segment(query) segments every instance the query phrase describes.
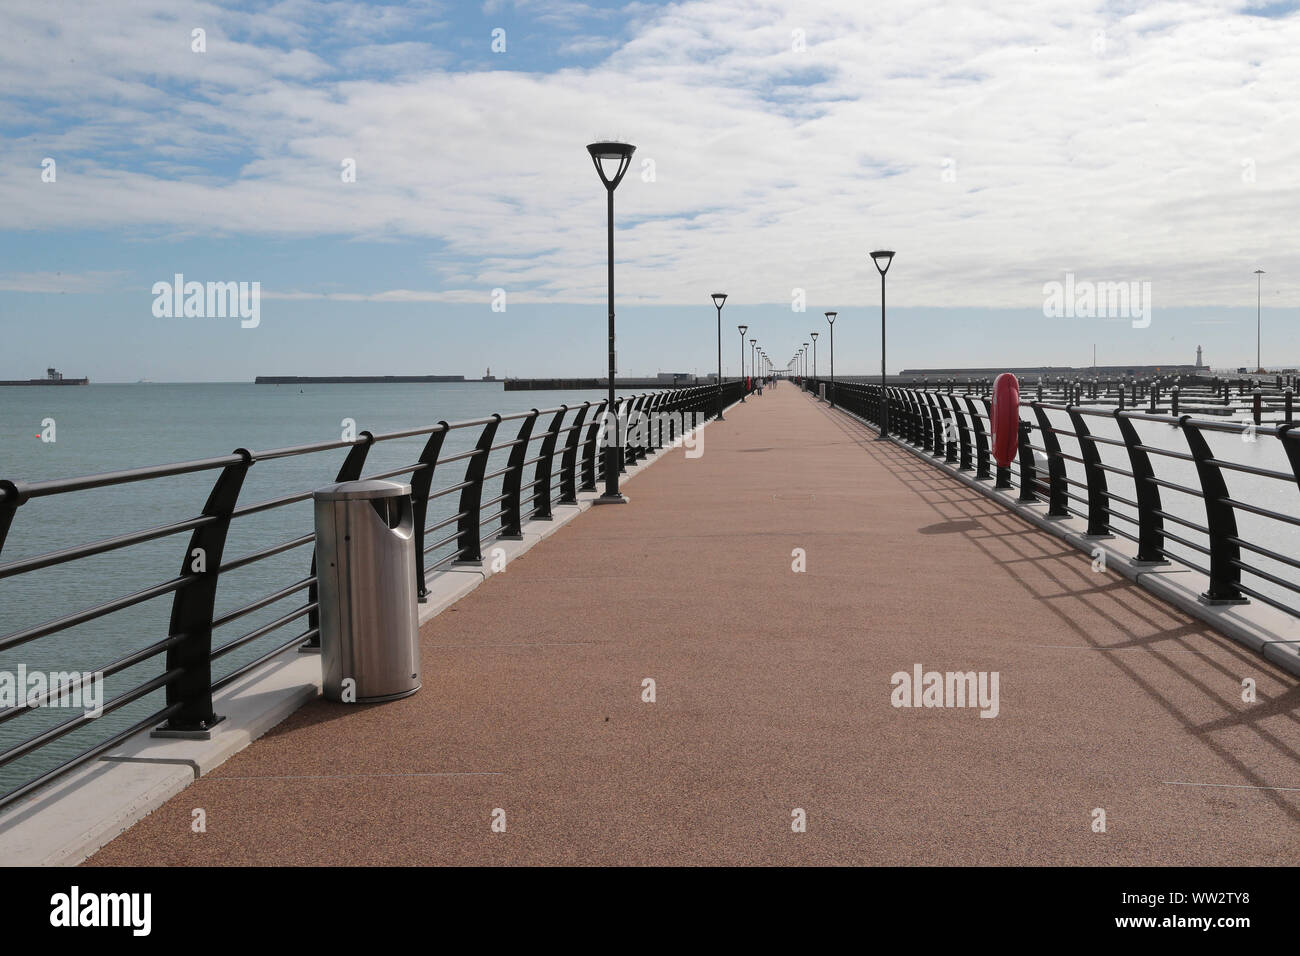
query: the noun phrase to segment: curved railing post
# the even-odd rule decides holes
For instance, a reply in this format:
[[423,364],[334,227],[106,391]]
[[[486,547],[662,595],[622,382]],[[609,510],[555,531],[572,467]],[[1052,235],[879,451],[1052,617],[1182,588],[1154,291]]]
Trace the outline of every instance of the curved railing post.
[[1159,486],[1154,483],[1154,474],[1149,456],[1141,446],[1141,441],[1131,420],[1122,414],[1123,408],[1117,408],[1114,413],[1129,456],[1138,507],[1139,547],[1136,562],[1146,564],[1163,564],[1168,563],[1163,554],[1164,537]]
[[2,552],[10,528],[17,509],[25,499],[15,483],[7,480],[0,480],[0,493],[3,493],[3,497],[0,501],[0,552]]
[[1020,418],[1018,424],[1020,487],[1018,500],[1023,503],[1030,503],[1039,501],[1036,489],[1037,473],[1033,450],[1030,446],[1030,439],[1032,431],[1030,423]]
[[[957,420],[942,391],[935,395],[939,420],[941,424],[940,439],[942,443],[945,463],[958,464],[959,460],[958,451]],[[948,398],[952,398],[949,392]]]
[[534,424],[540,412],[534,407],[522,420],[515,442],[511,448],[507,464],[507,470],[502,482],[503,504],[502,523],[498,538],[509,540],[522,540],[522,524],[521,503],[524,469]]
[[959,451],[957,459],[959,472],[972,470],[971,440],[965,415],[962,411],[960,397],[950,392],[948,396],[948,402],[950,406],[954,424],[957,433],[955,437]]
[[1180,416],[1179,423],[1195,461],[1206,513],[1210,555],[1210,578],[1208,590],[1201,595],[1201,601],[1210,604],[1247,604],[1247,599],[1239,589],[1241,576],[1240,561],[1240,549],[1237,543],[1238,533],[1234,509],[1220,468],[1207,442],[1195,425],[1190,423],[1191,415]]
[[[621,473],[626,473],[628,465],[636,462],[636,451],[632,439],[634,424],[637,419],[641,396],[624,398],[620,403],[620,407],[624,415],[619,433],[622,439],[621,462]],[[719,391],[719,400],[725,404],[725,389]]]
[[459,513],[456,563],[482,564],[480,512],[484,477],[493,441],[502,416],[494,413],[484,427],[474,453],[468,458],[465,477],[458,508]]
[[920,432],[921,446],[925,450],[937,453],[937,445],[934,433],[933,405],[930,393],[925,391],[915,391],[914,395],[917,404],[918,426]]
[[1040,403],[1034,402],[1031,406],[1035,412],[1045,452],[1048,459],[1049,491],[1049,506],[1046,517],[1068,517],[1068,486],[1066,480],[1066,471],[1058,438],[1045,410]]
[[[968,395],[964,397],[970,413],[970,418],[975,437],[976,453],[976,472],[975,479],[980,480],[988,480],[992,478],[989,441],[983,417],[976,407],[974,397]],[[987,410],[987,400],[979,397],[979,401],[984,402]]]
[[664,447],[664,415],[671,412],[671,394],[663,392],[652,397],[650,405],[650,419],[648,432],[647,453],[654,452]]
[[535,520],[552,520],[551,486],[554,455],[560,429],[568,409],[567,405],[562,404],[551,421],[542,440],[534,475],[534,505],[531,517]]
[[418,460],[421,467],[414,471],[411,479],[414,533],[418,600],[422,603],[426,602],[428,592],[425,580],[424,536],[429,494],[439,455],[449,426],[446,420],[438,421],[438,429],[431,433]]
[[[618,399],[615,409],[614,422],[616,427],[613,432],[615,442],[614,453],[612,457],[618,461],[620,474],[626,474],[631,451],[628,439],[629,423],[631,419],[631,410],[634,400],[631,396]],[[716,395],[721,398],[722,393],[720,389]]]
[[[927,392],[928,411],[931,422],[932,452],[937,457],[942,456],[946,461],[949,455],[948,442],[949,427],[942,399],[942,393],[938,391]],[[951,458],[955,462],[956,458]]]
[[919,422],[922,448],[937,455],[939,451],[935,425],[936,419],[931,393],[923,391],[913,392],[918,405]]
[[1096,443],[1092,438],[1083,416],[1078,410],[1071,408],[1066,410],[1077,438],[1081,456],[1084,461],[1088,498],[1088,537],[1111,537],[1109,499],[1105,469],[1102,465]]
[[1300,426],[1289,423],[1278,428],[1277,436],[1281,442],[1290,464],[1298,486],[1300,486]]
[[[335,478],[336,483],[358,480],[374,438],[370,431],[362,431],[351,447]],[[317,566],[317,556],[313,545],[310,573],[312,580],[308,590],[310,610],[308,614],[309,630],[312,636],[301,646],[302,650],[320,648],[320,618],[318,604],[318,585],[316,580]]]
[[588,400],[580,407],[567,435],[561,466],[561,492],[559,504],[573,504],[577,502],[577,476],[578,450],[581,440],[582,427],[591,404]]
[[649,451],[649,429],[650,415],[649,410],[653,402],[653,396],[647,393],[639,398],[634,408],[635,424],[630,426],[636,438],[635,442],[630,444],[629,453],[629,463],[635,463],[646,459]]
[[597,447],[600,428],[608,401],[604,400],[596,404],[593,419],[588,427],[588,433],[583,447],[582,468],[582,482],[580,490],[585,491],[592,491],[597,490]]
[[166,684],[167,706],[180,705],[164,724],[153,731],[153,736],[210,739],[212,727],[225,718],[215,714],[212,706],[211,675],[212,628],[216,592],[230,520],[247,471],[253,463],[251,453],[241,448],[234,450],[244,461],[223,468],[200,514],[217,519],[193,530],[182,559],[180,576],[194,578],[193,582],[175,592],[169,626],[169,637],[180,639],[166,651],[166,671],[180,670],[181,674]]

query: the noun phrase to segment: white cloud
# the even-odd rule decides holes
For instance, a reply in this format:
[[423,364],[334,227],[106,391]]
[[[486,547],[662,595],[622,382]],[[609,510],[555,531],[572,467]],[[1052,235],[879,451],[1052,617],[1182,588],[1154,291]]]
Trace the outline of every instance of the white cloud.
[[[1300,19],[1242,16],[1240,3],[1159,2],[1124,15],[1101,3],[960,4],[929,2],[887,6],[698,0],[644,11],[631,39],[591,70],[450,72],[419,64],[427,45],[455,43],[455,32],[415,17],[403,42],[400,79],[340,81],[321,55],[227,39],[246,34],[301,42],[312,7],[278,4],[245,25],[237,14],[204,4],[155,3],[128,14],[90,6],[53,32],[57,6],[4,14],[5,53],[0,80],[14,98],[52,97],[67,118],[0,147],[0,197],[10,229],[93,228],[228,235],[414,237],[445,242],[462,290],[422,294],[483,297],[495,285],[549,301],[598,302],[604,297],[604,197],[583,146],[610,135],[638,144],[634,165],[616,195],[619,300],[628,303],[693,303],[725,284],[737,302],[788,302],[794,286],[845,308],[878,302],[878,279],[865,254],[880,244],[898,249],[889,298],[896,305],[1039,306],[1042,284],[1069,271],[1098,281],[1150,280],[1158,306],[1240,302],[1261,263],[1294,301],[1300,264],[1292,213],[1300,203]],[[186,167],[232,153],[248,155],[236,175],[198,175]],[[367,64],[383,62],[376,27],[348,57]],[[189,24],[210,23],[208,55],[188,52]],[[332,3],[334,22],[367,22],[362,7]],[[40,183],[39,160],[49,154],[60,161],[58,183]],[[514,63],[528,64],[527,40],[512,31]],[[357,159],[357,183],[339,181],[343,157]],[[640,179],[643,159],[655,161],[655,182]],[[791,48],[795,29],[806,35],[806,52]],[[576,18],[582,11],[566,3],[551,12]]]
[[118,271],[100,271],[74,274],[57,272],[39,272],[15,273],[0,277],[0,291],[32,293],[72,293],[77,294],[98,293],[118,288],[125,273]]

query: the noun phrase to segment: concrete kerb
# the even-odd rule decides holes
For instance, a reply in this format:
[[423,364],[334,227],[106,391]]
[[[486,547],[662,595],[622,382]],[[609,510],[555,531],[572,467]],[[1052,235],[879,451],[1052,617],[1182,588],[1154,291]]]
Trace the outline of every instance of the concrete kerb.
[[[0,866],[75,866],[192,783],[239,752],[321,692],[322,679],[319,654],[304,654],[291,646],[214,695],[214,709],[225,717],[208,740],[157,739],[144,730],[92,762],[61,776],[0,814]],[[578,492],[576,504],[554,506],[552,520],[528,520],[523,526],[521,540],[494,540],[484,544],[484,561],[435,573],[426,577],[427,601],[419,606],[420,626],[468,594],[496,572],[493,566],[505,566],[590,508],[598,492]],[[646,459],[629,467],[620,481],[629,481],[673,448],[669,446],[648,454]]]
[[[998,502],[1005,508],[1095,559],[1099,550],[1104,553],[1105,566],[1192,617],[1202,621],[1223,635],[1244,645],[1293,675],[1300,676],[1300,619],[1257,602],[1243,605],[1209,605],[1199,597],[1209,588],[1208,578],[1199,572],[1174,564],[1154,566],[1136,561],[1136,545],[1124,538],[1097,538],[1086,535],[1086,521],[1075,517],[1048,517],[1041,510],[1047,502],[1024,503],[1018,500],[1018,489],[995,489],[990,481],[980,481],[950,464],[929,455],[894,436],[888,436],[892,445],[909,452],[927,464]],[[879,430],[864,419],[841,408],[829,408],[871,428],[879,434]],[[1297,636],[1289,639],[1281,636],[1289,631]]]

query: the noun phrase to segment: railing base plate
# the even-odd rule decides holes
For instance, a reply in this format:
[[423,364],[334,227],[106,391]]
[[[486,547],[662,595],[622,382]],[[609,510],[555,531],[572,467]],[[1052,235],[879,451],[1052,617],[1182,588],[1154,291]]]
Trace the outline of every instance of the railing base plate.
[[1249,603],[1249,599],[1245,597],[1231,598],[1213,598],[1207,593],[1203,593],[1198,596],[1198,601],[1203,604],[1210,606],[1221,606],[1240,605]]
[[149,735],[154,738],[200,740],[210,740],[214,728],[226,719],[218,715],[205,729],[188,730],[170,729],[164,724],[154,729]]
[[620,493],[615,495],[605,494],[601,495],[593,501],[593,505],[616,504],[625,504],[629,502],[628,497]]

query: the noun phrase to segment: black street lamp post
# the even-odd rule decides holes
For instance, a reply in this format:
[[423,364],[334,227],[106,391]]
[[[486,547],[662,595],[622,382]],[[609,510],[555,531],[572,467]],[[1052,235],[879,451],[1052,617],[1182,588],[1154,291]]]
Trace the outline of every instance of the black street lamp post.
[[833,328],[837,312],[829,311],[824,314],[830,326],[830,383],[829,404],[834,408],[835,400],[834,350]]
[[748,328],[746,325],[738,325],[740,337],[741,379],[742,384],[741,403],[745,402],[745,334]]
[[895,252],[888,250],[878,250],[870,253],[872,259],[880,274],[881,280],[881,329],[882,351],[881,377],[882,395],[881,430],[877,440],[887,440],[889,429],[889,404],[885,395],[886,383],[886,312],[885,297],[886,293],[885,276],[892,262]]
[[[607,191],[608,287],[608,402],[606,408],[606,442],[604,452],[605,476],[605,492],[596,499],[597,503],[626,503],[627,499],[619,491],[619,475],[622,465],[621,439],[618,433],[615,392],[616,357],[615,344],[614,239],[614,192],[629,167],[635,146],[617,142],[597,142],[587,147],[599,176]],[[610,416],[613,416],[614,442],[609,442]],[[617,163],[612,175],[605,168],[605,162]]]
[[809,334],[812,340],[812,357],[813,355],[812,378],[815,380],[817,376],[816,349],[817,340],[819,333],[814,331]]
[[1261,343],[1262,339],[1261,309],[1262,295],[1262,275],[1265,274],[1263,269],[1257,269],[1254,274],[1257,276],[1257,372],[1263,372]]
[[712,293],[711,297],[717,310],[718,324],[717,323],[718,345],[717,397],[717,408],[716,421],[724,421],[723,414],[721,347],[721,311],[728,295],[724,293]]

